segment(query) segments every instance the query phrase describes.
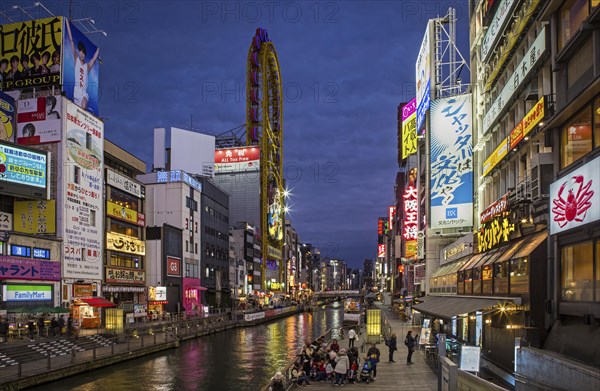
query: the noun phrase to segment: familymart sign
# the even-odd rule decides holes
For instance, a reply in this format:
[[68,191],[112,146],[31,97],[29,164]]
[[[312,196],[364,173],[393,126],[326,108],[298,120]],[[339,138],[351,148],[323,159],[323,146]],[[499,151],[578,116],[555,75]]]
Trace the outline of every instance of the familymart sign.
[[3,288],[4,301],[35,301],[52,300],[52,286],[48,285],[5,285]]

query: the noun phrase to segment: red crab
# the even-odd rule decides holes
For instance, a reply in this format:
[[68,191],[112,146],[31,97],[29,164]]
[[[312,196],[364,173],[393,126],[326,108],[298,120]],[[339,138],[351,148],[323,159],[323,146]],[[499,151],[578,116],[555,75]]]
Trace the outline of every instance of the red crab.
[[571,177],[572,181],[571,187],[568,190],[568,194],[565,201],[562,195],[564,190],[571,181],[565,181],[561,186],[558,192],[558,197],[552,201],[554,206],[551,211],[555,213],[553,220],[562,228],[569,222],[574,220],[581,223],[585,218],[586,212],[591,206],[590,198],[595,194],[590,188],[592,184],[592,179],[584,186],[584,178],[581,174]]

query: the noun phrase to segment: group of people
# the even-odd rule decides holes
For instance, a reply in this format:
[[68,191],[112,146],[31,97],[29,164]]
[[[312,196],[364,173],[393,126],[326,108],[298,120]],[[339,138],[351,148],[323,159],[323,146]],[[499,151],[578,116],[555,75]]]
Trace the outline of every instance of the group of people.
[[[66,321],[63,314],[58,319],[55,315],[51,320],[47,330],[46,329],[46,320],[43,315],[36,318],[31,316],[27,321],[26,325],[27,334],[30,340],[34,341],[36,336],[41,337],[45,336],[52,337],[57,337],[65,334],[70,338],[74,333],[73,319],[70,314]],[[0,342],[7,342],[10,327],[7,319],[0,319]]]
[[[0,60],[0,77],[2,81],[15,80],[21,80],[31,76],[38,76],[57,73],[60,71],[60,48],[51,54],[47,51],[41,53],[35,52],[30,55],[22,54],[21,57],[14,55],[8,60],[7,58]],[[49,64],[52,57],[52,65]]]
[[[374,343],[369,349],[361,364],[358,348],[352,343],[348,350],[340,347],[336,338],[328,345],[323,336],[312,342],[305,340],[304,345],[295,362],[290,373],[292,381],[299,386],[309,385],[311,381],[331,382],[336,386],[342,386],[347,383],[362,381],[370,382],[376,379],[377,371],[377,365],[380,359],[380,352]],[[272,391],[284,390],[284,377],[279,371],[272,379]],[[348,334],[354,342],[359,336],[351,329]]]

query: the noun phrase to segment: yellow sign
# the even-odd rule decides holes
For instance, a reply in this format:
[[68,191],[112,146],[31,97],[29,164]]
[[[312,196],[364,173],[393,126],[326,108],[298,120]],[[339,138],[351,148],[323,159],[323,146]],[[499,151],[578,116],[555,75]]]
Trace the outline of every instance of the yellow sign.
[[493,153],[487,158],[483,165],[482,172],[483,170],[483,176],[485,176],[508,154],[508,144],[507,139],[503,139]]
[[531,131],[544,117],[544,98],[542,97],[527,114],[520,122],[515,129],[510,133],[509,138],[509,145],[511,149],[517,146],[518,143],[531,132]]
[[136,238],[112,232],[107,232],[107,250],[124,252],[134,254],[141,255],[145,255],[145,242]]
[[41,200],[39,201],[14,201],[14,208],[13,224],[15,232],[19,232],[33,234],[49,234],[56,233],[56,200]]
[[402,159],[406,159],[409,155],[417,153],[417,140],[416,117],[416,111],[409,116],[406,120],[402,121]]
[[406,241],[405,242],[405,256],[408,258],[413,257],[417,255],[417,240],[408,240]]
[[281,260],[282,256],[282,251],[273,247],[269,245],[268,248],[268,257],[270,258],[274,258],[278,260]]
[[133,210],[117,204],[111,201],[107,201],[107,215],[123,220],[130,222],[137,225],[140,225],[140,219],[137,212]]
[[510,223],[508,218],[504,217],[500,218],[496,218],[487,223],[485,223],[479,231],[478,236],[478,246],[479,252],[487,251],[501,244],[506,243],[510,240],[510,233],[514,231],[515,227],[513,223]]

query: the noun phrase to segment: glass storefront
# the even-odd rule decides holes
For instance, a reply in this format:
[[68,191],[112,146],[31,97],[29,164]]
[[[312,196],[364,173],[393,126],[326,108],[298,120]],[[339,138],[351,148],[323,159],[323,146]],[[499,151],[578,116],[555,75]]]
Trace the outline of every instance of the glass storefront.
[[[591,240],[571,245],[565,246],[561,248],[561,298],[566,301],[594,301],[594,264],[596,264],[595,279],[597,284],[599,274],[598,265],[600,262],[598,259],[600,256],[598,251],[599,241],[596,240],[596,251],[594,251],[594,241]],[[600,301],[600,297],[596,296],[595,301]]]

